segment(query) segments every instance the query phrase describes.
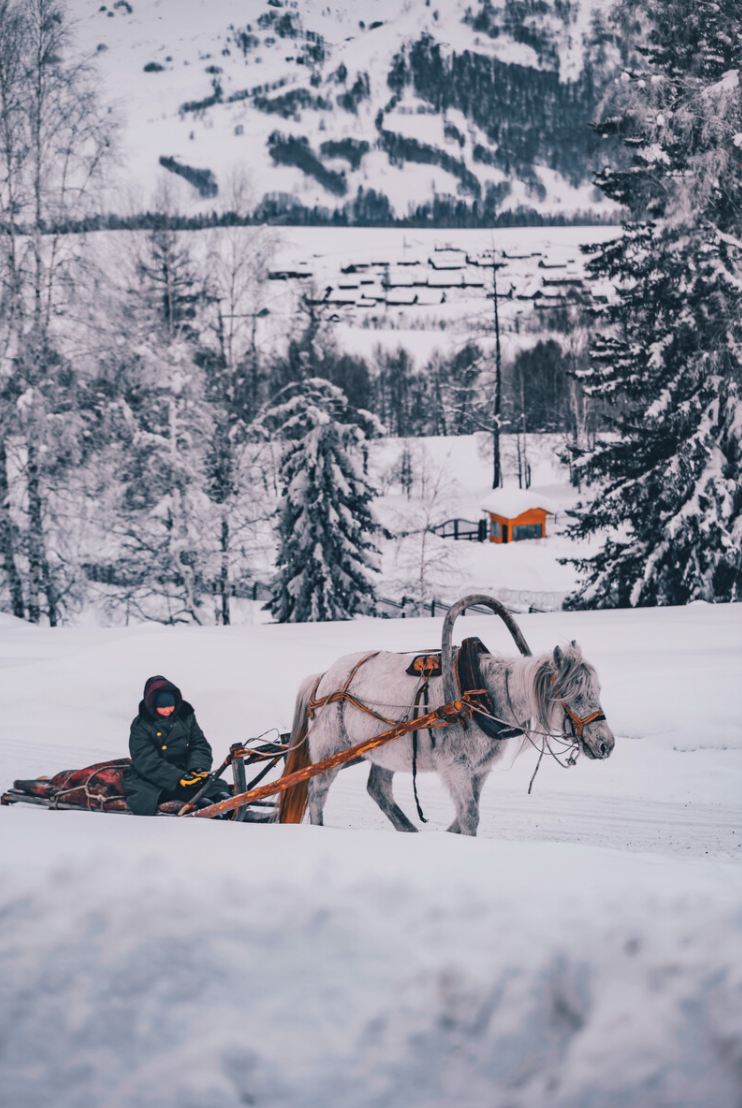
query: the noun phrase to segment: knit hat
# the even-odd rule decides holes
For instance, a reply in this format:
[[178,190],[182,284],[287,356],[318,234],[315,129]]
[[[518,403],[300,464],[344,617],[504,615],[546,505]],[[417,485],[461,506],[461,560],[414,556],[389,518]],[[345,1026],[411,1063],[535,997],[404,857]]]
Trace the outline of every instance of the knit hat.
[[162,689],[155,692],[154,703],[154,707],[157,708],[174,707],[176,703],[176,698],[173,692],[169,689]]

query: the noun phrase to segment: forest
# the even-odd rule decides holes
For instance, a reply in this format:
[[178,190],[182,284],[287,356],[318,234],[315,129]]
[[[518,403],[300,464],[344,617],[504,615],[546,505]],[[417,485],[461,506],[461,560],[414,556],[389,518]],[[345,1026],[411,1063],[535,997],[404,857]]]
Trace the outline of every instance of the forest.
[[[596,184],[627,213],[620,237],[588,250],[591,275],[613,281],[616,297],[571,311],[558,330],[510,358],[501,356],[495,291],[492,318],[478,336],[463,336],[458,349],[418,366],[404,346],[362,358],[343,349],[322,306],[310,295],[298,295],[291,322],[272,345],[261,342],[261,296],[275,247],[271,226],[254,226],[247,238],[228,225],[194,234],[183,229],[166,184],[158,194],[149,231],[115,232],[115,267],[100,261],[114,239],[68,233],[72,223],[95,222],[116,135],[112,114],[97,94],[94,67],[72,55],[63,7],[54,0],[0,0],[0,290],[0,607],[20,618],[57,626],[85,608],[90,582],[104,585],[111,618],[231,622],[230,602],[255,583],[255,548],[274,542],[278,551],[272,610],[277,619],[335,618],[373,609],[372,567],[377,534],[363,442],[382,435],[408,437],[485,432],[494,444],[494,485],[502,483],[498,451],[501,434],[561,433],[574,482],[591,490],[571,523],[575,537],[599,536],[599,550],[579,563],[583,583],[570,601],[576,606],[617,606],[735,598],[740,583],[740,177],[738,166],[741,128],[734,4],[704,4],[680,26],[668,6],[656,0],[643,71],[625,71],[594,132],[621,137],[625,153],[596,177]],[[443,61],[420,43],[397,74],[424,92]],[[292,160],[314,157],[307,144],[275,135],[275,155]],[[461,78],[442,82],[460,98],[481,84],[463,57]],[[569,134],[587,150],[595,136],[569,116]],[[309,538],[325,552],[313,569],[302,553]],[[310,594],[315,598],[301,612],[279,595]],[[525,451],[518,464],[518,484],[531,483]],[[233,211],[246,208],[239,180],[234,182]],[[344,574],[356,584],[339,596],[336,583]]]

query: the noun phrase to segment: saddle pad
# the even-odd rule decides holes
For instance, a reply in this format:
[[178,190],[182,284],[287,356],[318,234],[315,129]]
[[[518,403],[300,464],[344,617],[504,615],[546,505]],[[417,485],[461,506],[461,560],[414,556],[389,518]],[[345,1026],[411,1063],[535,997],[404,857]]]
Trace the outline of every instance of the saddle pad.
[[441,676],[442,671],[441,666],[441,656],[440,652],[428,652],[415,656],[406,669],[406,674],[417,677],[424,676],[429,678]]

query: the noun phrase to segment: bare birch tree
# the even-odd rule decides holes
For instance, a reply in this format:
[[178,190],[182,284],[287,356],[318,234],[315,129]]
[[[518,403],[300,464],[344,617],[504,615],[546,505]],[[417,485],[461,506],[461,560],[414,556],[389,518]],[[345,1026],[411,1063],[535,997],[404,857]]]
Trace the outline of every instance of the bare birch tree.
[[[260,507],[261,500],[245,495],[258,479],[254,466],[260,465],[260,450],[246,449],[250,425],[257,415],[262,393],[261,326],[271,314],[266,301],[266,285],[269,267],[279,242],[277,232],[267,227],[228,227],[212,231],[205,260],[214,353],[208,364],[206,388],[213,420],[213,434],[206,454],[207,494],[218,514],[216,591],[218,620],[225,625],[231,622],[230,600],[235,588],[235,575],[246,570],[246,541],[256,523],[269,517],[270,511]],[[236,175],[228,185],[228,207],[239,212],[254,206],[248,183],[244,178]]]
[[[99,108],[91,69],[86,62],[73,59],[62,5],[56,0],[0,0],[0,91],[2,115],[0,150],[0,205],[3,221],[3,244],[0,259],[4,322],[0,354],[3,448],[0,463],[0,537],[13,610],[37,623],[44,614],[53,627],[60,621],[67,587],[58,580],[64,561],[58,546],[60,532],[53,527],[52,491],[78,459],[74,441],[73,396],[77,384],[74,370],[61,353],[57,324],[59,316],[74,297],[75,276],[83,246],[79,236],[66,233],[96,202],[102,167],[111,145],[112,126],[110,116]],[[13,481],[23,481],[23,535],[16,545],[8,492]]]

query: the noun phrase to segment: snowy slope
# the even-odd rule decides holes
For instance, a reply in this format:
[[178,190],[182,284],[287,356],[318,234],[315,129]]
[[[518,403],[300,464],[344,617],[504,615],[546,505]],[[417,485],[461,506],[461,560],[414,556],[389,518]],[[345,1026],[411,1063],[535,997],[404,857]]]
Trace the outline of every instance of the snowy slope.
[[[362,766],[343,773],[330,793],[327,828],[258,827],[0,809],[0,1081],[9,1105],[123,1108],[235,1108],[248,1103],[297,1108],[445,1108],[450,1105],[573,1108],[737,1108],[740,1048],[740,747],[738,675],[742,652],[739,608],[693,605],[689,608],[524,616],[521,625],[536,651],[575,635],[601,672],[604,707],[617,735],[616,752],[606,764],[580,763],[570,773],[545,765],[529,798],[530,754],[486,785],[481,838],[467,841],[444,834],[451,805],[429,776],[419,786],[429,822],[419,836],[398,836],[366,796]],[[148,627],[102,631],[34,628],[0,620],[0,781],[121,753],[144,676],[162,669],[183,684],[219,754],[234,739],[289,721],[293,689],[300,678],[346,651],[367,648],[416,649],[439,639],[439,619],[209,630]],[[504,649],[506,633],[489,617],[467,616],[465,631]],[[398,788],[401,804],[412,812],[409,780]]]
[[[437,7],[424,0],[375,0],[361,8],[350,2],[328,4],[321,0],[208,0],[109,0],[68,0],[79,47],[96,59],[105,95],[114,101],[123,127],[119,173],[110,197],[111,207],[140,209],[151,203],[162,156],[207,174],[190,183],[171,177],[182,185],[179,206],[192,212],[230,206],[230,182],[236,171],[249,177],[253,204],[266,197],[330,209],[355,202],[360,188],[383,195],[397,216],[440,195],[484,203],[488,189],[494,189],[495,209],[570,213],[607,208],[590,184],[591,154],[589,126],[600,84],[618,60],[616,51],[591,23],[596,14],[604,19],[611,5],[603,0],[533,6],[514,0],[493,4],[453,0]],[[429,56],[442,71],[430,74]],[[348,145],[366,144],[348,155]]]

